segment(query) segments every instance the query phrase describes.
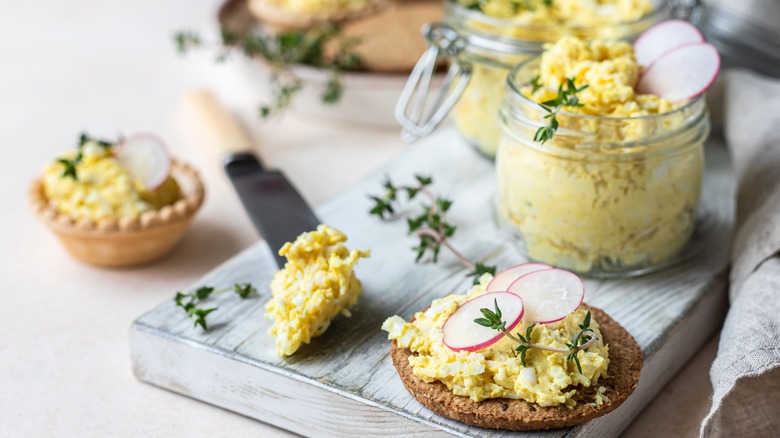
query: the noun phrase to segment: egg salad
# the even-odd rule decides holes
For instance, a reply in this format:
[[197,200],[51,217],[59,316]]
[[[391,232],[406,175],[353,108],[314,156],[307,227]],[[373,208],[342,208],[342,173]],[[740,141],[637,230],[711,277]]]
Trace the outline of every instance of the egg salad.
[[332,319],[338,315],[351,316],[349,308],[355,305],[363,287],[352,270],[359,259],[370,256],[370,251],[349,250],[342,244],[348,237],[343,233],[326,225],[320,225],[315,231],[303,233],[293,242],[286,243],[279,251],[280,255],[286,256],[287,262],[284,267],[276,273],[271,284],[272,298],[266,306],[266,317],[275,320],[269,334],[275,338],[277,354],[281,357],[292,355],[304,343],[309,343],[312,338],[322,335],[327,329]]
[[[400,348],[409,348],[414,354],[408,359],[414,375],[426,382],[441,381],[456,395],[465,396],[476,402],[492,398],[522,399],[544,407],[562,405],[572,408],[577,404],[586,388],[596,406],[601,405],[607,399],[606,388],[599,385],[599,380],[606,377],[609,364],[608,346],[604,345],[597,321],[591,321],[591,328],[599,339],[586,350],[579,353],[582,372],[561,353],[532,349],[527,350],[524,367],[515,350],[516,345],[508,337],[482,350],[474,352],[454,352],[443,343],[442,327],[449,317],[465,302],[484,293],[492,276],[486,273],[467,294],[455,294],[434,300],[427,310],[416,313],[411,323],[398,316],[392,316],[383,323],[382,329],[388,332],[389,339],[395,340]],[[558,348],[567,348],[566,344],[579,330],[579,325],[584,321],[586,312],[580,308],[558,323],[534,326],[531,336],[531,343]],[[525,333],[530,324],[523,322],[512,331]]]
[[544,0],[458,0],[454,3],[466,9],[480,11],[480,15],[466,14],[462,19],[462,26],[481,36],[495,36],[501,41],[508,38],[522,48],[514,52],[489,52],[475,51],[474,55],[466,54],[472,77],[453,111],[454,122],[464,138],[490,157],[495,155],[501,130],[497,115],[506,89],[505,80],[510,68],[540,52],[543,44],[556,41],[565,35],[575,35],[585,39],[631,39],[653,23],[653,19],[644,19],[654,12],[654,5],[648,0],[555,0],[551,2]]
[[[42,182],[46,198],[51,206],[74,219],[89,219],[97,221],[104,219],[136,216],[141,213],[155,208],[154,198],[149,203],[143,198],[156,196],[145,191],[140,182],[132,177],[112,155],[111,145],[104,142],[86,141],[78,150],[65,154],[61,159],[46,166],[43,172]],[[179,197],[178,185],[173,181],[170,188],[166,189],[165,201]],[[71,174],[67,174],[67,162],[77,161]],[[80,153],[81,159],[74,160]]]
[[372,0],[265,0],[276,7],[302,14],[319,15],[328,15],[359,11],[373,5],[376,2]]
[[[675,108],[672,103],[655,95],[639,94],[635,91],[641,68],[636,61],[633,47],[626,42],[597,40],[589,42],[573,37],[565,37],[546,49],[542,55],[539,76],[539,87],[535,92],[532,87],[527,87],[523,90],[527,97],[538,102],[542,102],[555,98],[559,86],[564,85],[568,78],[574,78],[575,84],[588,86],[577,95],[582,106],[565,108],[566,112],[587,115],[615,117],[637,117],[668,112]],[[624,135],[619,140],[623,141],[635,139]]]
[[[641,69],[635,60],[632,46],[623,42],[585,41],[568,37],[547,48],[539,64],[537,86],[517,83],[517,87],[526,99],[515,108],[519,117],[507,121],[497,156],[498,206],[501,218],[520,233],[529,258],[582,273],[605,274],[628,272],[661,266],[681,252],[693,232],[703,173],[703,144],[709,126],[703,102],[673,104],[656,96],[639,94],[634,90]],[[588,86],[576,95],[581,106],[562,108],[557,117],[560,126],[553,139],[543,144],[533,140],[535,130],[544,123],[543,112],[537,104],[556,97],[559,86],[572,77],[577,87]],[[520,120],[536,120],[538,124],[529,124]]]
[[552,25],[556,24],[564,26],[594,27],[636,20],[654,11],[653,4],[648,0],[498,0],[457,0],[458,4],[464,7],[481,11],[485,15],[496,18],[510,20],[518,25],[515,31],[516,36],[527,36],[528,31],[524,31],[521,25]]

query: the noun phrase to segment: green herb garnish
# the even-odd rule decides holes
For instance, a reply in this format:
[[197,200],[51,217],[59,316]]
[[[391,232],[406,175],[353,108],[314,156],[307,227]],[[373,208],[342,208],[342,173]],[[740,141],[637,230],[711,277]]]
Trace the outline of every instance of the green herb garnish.
[[[538,105],[548,113],[544,117],[547,121],[546,125],[539,128],[536,132],[533,140],[543,144],[548,140],[552,139],[559,126],[557,119],[558,112],[565,107],[580,107],[585,106],[580,103],[576,94],[588,88],[587,84],[577,88],[574,83],[574,78],[566,78],[566,84],[559,85],[557,96],[553,99],[545,101]],[[532,84],[534,87],[534,92],[537,88],[538,78],[536,84],[532,79]]]
[[[302,88],[303,84],[300,78],[291,71],[290,66],[301,64],[327,69],[330,75],[320,99],[325,104],[336,104],[342,96],[341,72],[360,68],[360,59],[353,49],[360,42],[356,39],[344,37],[339,28],[331,24],[326,24],[315,28],[276,34],[264,33],[252,33],[241,35],[222,29],[220,41],[210,45],[218,47],[217,61],[224,61],[232,52],[237,51],[249,58],[260,59],[270,65],[272,71],[270,80],[273,99],[271,103],[261,105],[258,112],[261,117],[266,118],[279,113],[290,106],[295,96]],[[197,33],[189,31],[175,33],[174,40],[179,53],[185,53],[206,44]],[[333,51],[326,52],[325,46],[331,44],[335,47]]]
[[578,355],[579,351],[586,351],[597,339],[595,332],[590,328],[591,316],[590,310],[587,313],[582,324],[579,325],[580,331],[575,335],[571,341],[566,343],[567,349],[558,348],[545,346],[532,343],[531,338],[535,323],[526,329],[525,335],[520,334],[514,335],[506,329],[506,322],[502,320],[502,316],[501,311],[497,304],[497,300],[494,300],[494,304],[495,310],[484,308],[479,309],[484,317],[475,319],[474,322],[482,326],[502,332],[508,338],[519,344],[515,351],[520,357],[522,365],[527,366],[525,361],[527,350],[533,348],[554,352],[567,354],[566,359],[569,363],[574,362],[580,374],[582,374],[582,370]]
[[540,75],[537,75],[531,79],[532,91],[532,93],[536,93],[542,86],[542,84],[540,80]]
[[394,216],[403,194],[407,201],[413,201],[420,193],[429,200],[422,205],[422,212],[407,218],[408,234],[415,234],[419,239],[418,245],[413,248],[416,253],[416,262],[421,262],[427,253],[433,263],[437,262],[441,248],[445,247],[457,257],[470,271],[468,276],[474,276],[474,284],[479,283],[479,277],[485,273],[495,274],[496,268],[482,263],[474,263],[470,261],[454,248],[448,239],[454,235],[458,227],[446,221],[446,215],[452,205],[453,201],[433,194],[428,187],[434,183],[431,176],[415,175],[416,185],[395,185],[388,177],[383,185],[384,193],[380,196],[369,196],[374,203],[368,214],[384,219],[388,219]]
[[216,289],[207,285],[199,288],[194,292],[188,293],[177,292],[174,298],[176,306],[181,307],[193,321],[193,326],[201,326],[205,332],[209,330],[206,320],[206,316],[219,308],[204,308],[198,306],[214,294],[222,293],[232,291],[236,293],[242,300],[248,297],[257,290],[249,283],[237,283],[231,288]]
[[117,142],[113,142],[106,140],[98,139],[91,137],[85,133],[80,133],[77,145],[77,152],[74,158],[69,159],[67,158],[59,158],[55,161],[59,163],[63,166],[63,170],[61,177],[65,178],[69,177],[74,180],[78,180],[77,165],[83,160],[83,147],[89,143],[93,143],[103,148],[108,149],[112,148]]

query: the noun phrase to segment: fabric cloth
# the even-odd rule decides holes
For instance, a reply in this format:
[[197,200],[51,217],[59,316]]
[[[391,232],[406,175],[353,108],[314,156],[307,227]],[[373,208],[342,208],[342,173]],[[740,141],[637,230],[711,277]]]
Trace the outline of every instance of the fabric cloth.
[[718,353],[710,372],[713,389],[713,404],[710,412],[701,425],[701,435],[705,437],[720,437],[779,436],[780,427],[780,80],[766,78],[751,72],[736,70],[726,73],[723,101],[724,132],[734,165],[738,181],[736,222],[729,295],[731,306],[721,334]]

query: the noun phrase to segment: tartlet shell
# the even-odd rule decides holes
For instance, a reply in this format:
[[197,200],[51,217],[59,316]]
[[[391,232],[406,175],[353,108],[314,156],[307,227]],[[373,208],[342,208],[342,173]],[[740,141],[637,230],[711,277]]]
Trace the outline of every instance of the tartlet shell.
[[197,172],[186,164],[172,160],[172,172],[183,187],[182,197],[173,204],[157,210],[145,212],[138,216],[96,221],[88,219],[73,220],[69,215],[61,213],[48,203],[40,178],[34,180],[30,188],[29,197],[30,206],[37,216],[58,238],[68,252],[77,259],[92,265],[111,267],[120,267],[136,265],[151,262],[168,254],[180,240],[194,216],[201,206],[205,196],[205,189]]
[[583,308],[591,311],[593,317],[599,324],[604,341],[609,347],[610,361],[607,378],[599,381],[599,385],[609,387],[606,396],[610,399],[599,407],[592,407],[582,403],[570,410],[564,406],[542,407],[522,400],[510,399],[490,399],[475,403],[469,397],[455,395],[441,382],[426,383],[415,376],[409,362],[409,358],[413,353],[407,348],[398,348],[396,341],[392,342],[390,353],[393,363],[406,389],[422,404],[433,412],[451,419],[479,427],[520,431],[554,429],[577,425],[604,415],[612,411],[622,404],[635,389],[639,380],[642,364],[642,355],[641,350],[634,339],[621,325],[600,309],[582,304]]

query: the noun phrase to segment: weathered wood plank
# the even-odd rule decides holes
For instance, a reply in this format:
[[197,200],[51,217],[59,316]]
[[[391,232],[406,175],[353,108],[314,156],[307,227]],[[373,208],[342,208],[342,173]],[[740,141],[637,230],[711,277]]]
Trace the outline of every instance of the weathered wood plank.
[[[510,237],[496,227],[493,207],[495,188],[492,166],[459,141],[452,131],[445,131],[423,143],[384,170],[322,206],[317,213],[328,223],[348,233],[350,247],[372,249],[372,257],[359,263],[357,270],[365,289],[353,318],[338,318],[324,335],[285,361],[275,357],[273,342],[266,334],[271,322],[262,318],[263,306],[270,296],[268,285],[276,266],[262,241],[206,276],[199,284],[223,285],[248,280],[259,286],[260,296],[247,302],[227,297],[218,297],[220,310],[211,319],[214,329],[207,333],[192,328],[191,323],[168,301],[142,317],[132,326],[131,339],[134,365],[139,379],[302,433],[333,435],[405,435],[438,431],[459,436],[589,436],[619,432],[661,388],[719,325],[723,314],[724,280],[719,276],[727,266],[732,220],[733,181],[722,150],[713,148],[706,177],[699,226],[687,260],[674,268],[637,278],[608,281],[587,279],[585,300],[606,310],[635,336],[647,360],[639,389],[626,405],[616,413],[574,429],[532,434],[521,434],[472,428],[436,415],[417,403],[404,389],[387,356],[389,345],[379,325],[388,316],[396,314],[406,317],[427,306],[432,299],[468,288],[466,270],[444,252],[436,265],[415,265],[404,219],[382,223],[366,215],[369,204],[365,194],[376,191],[386,174],[397,179],[411,179],[414,172],[432,173],[436,188],[456,200],[450,217],[460,230],[453,242],[465,255],[505,267],[523,260]],[[192,369],[182,357],[196,357],[209,365]],[[367,423],[355,424],[355,415],[365,415]]]

